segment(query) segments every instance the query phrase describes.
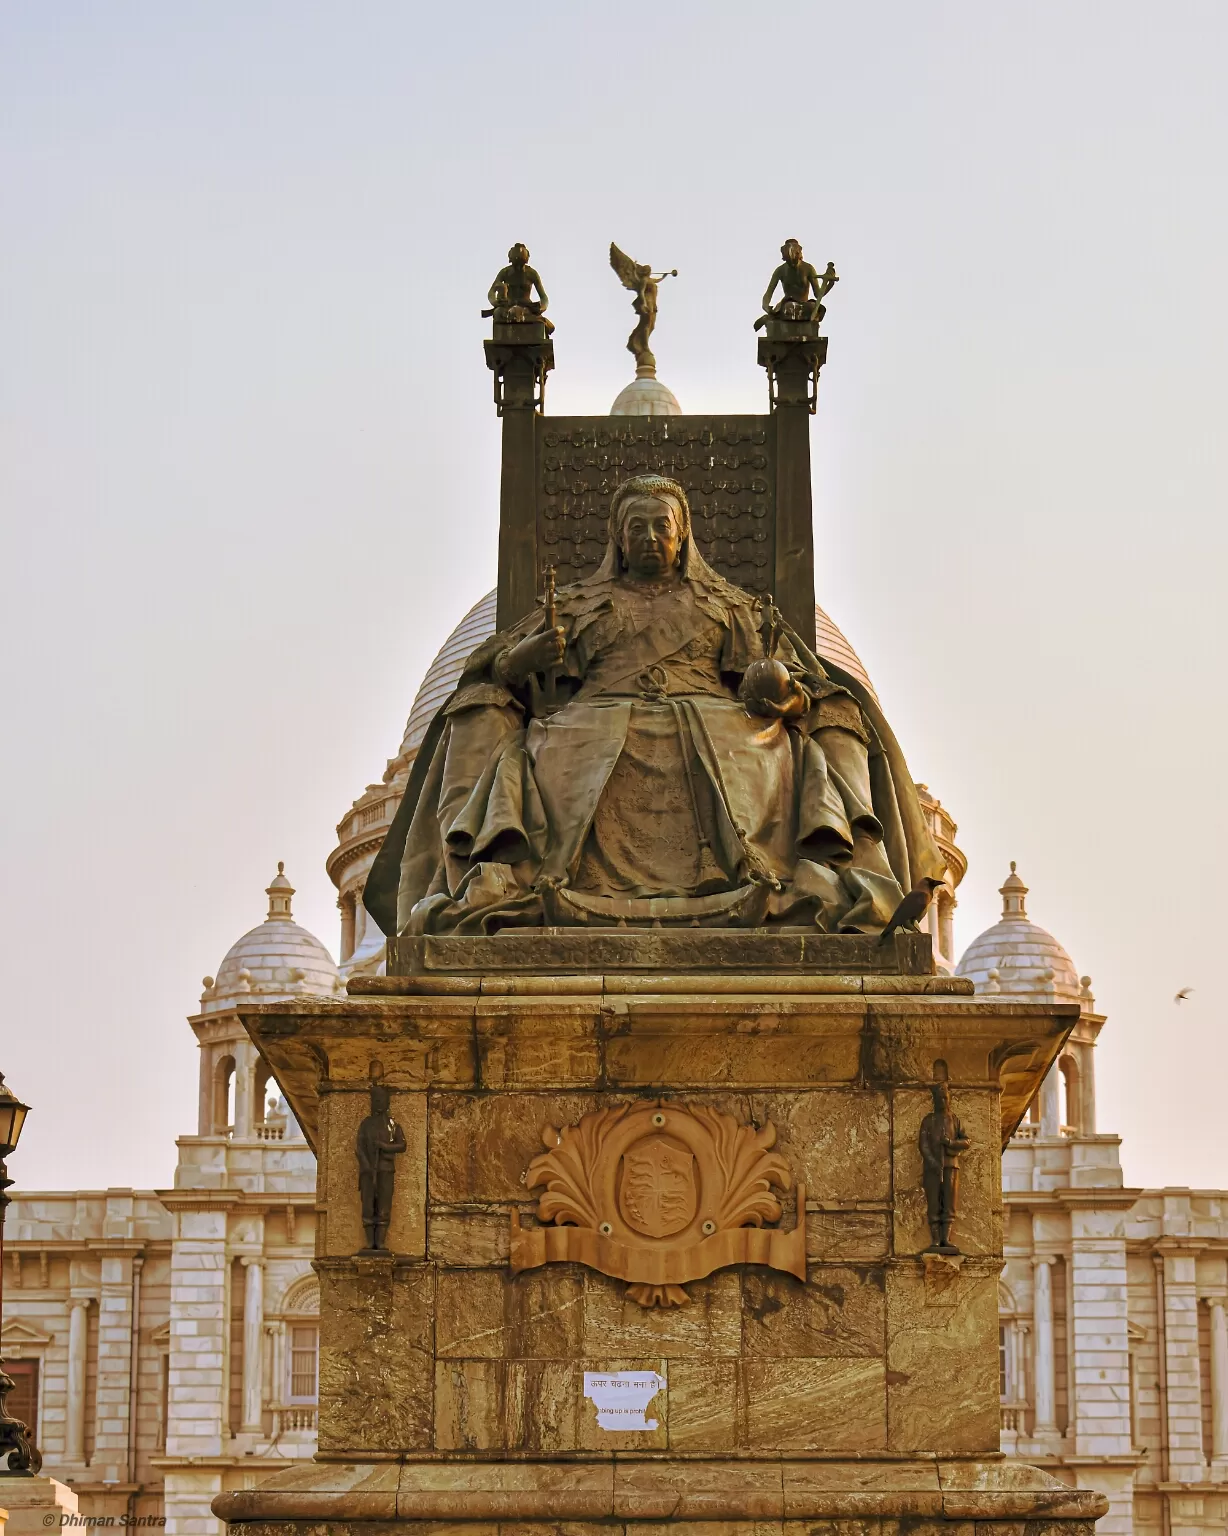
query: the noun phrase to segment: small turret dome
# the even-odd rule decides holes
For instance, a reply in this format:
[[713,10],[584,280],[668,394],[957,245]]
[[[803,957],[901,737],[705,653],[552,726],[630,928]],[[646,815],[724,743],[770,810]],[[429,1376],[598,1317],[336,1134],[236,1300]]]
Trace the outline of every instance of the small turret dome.
[[958,963],[955,974],[972,979],[977,991],[1025,1001],[1053,1000],[1065,1002],[1081,1002],[1084,996],[1078,972],[1066,950],[1049,932],[1027,918],[1026,907],[1028,889],[1017,873],[1015,861],[1011,861],[1010,873],[1000,890],[1003,900],[1002,919],[973,940]]
[[270,903],[266,920],[242,936],[228,951],[215,978],[205,977],[200,1012],[218,1012],[241,1000],[269,1001],[303,996],[332,997],[342,992],[343,983],[331,955],[316,937],[293,921],[291,904],[294,890],[284,873],[284,864],[279,861],[276,875],[266,891]]

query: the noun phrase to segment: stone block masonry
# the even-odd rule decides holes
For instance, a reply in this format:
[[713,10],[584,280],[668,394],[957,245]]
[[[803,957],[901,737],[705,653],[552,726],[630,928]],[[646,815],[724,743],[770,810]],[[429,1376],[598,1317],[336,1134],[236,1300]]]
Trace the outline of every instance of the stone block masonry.
[[[973,1000],[968,984],[937,977],[880,977],[874,994],[858,978],[734,976],[649,979],[525,976],[448,988],[437,978],[388,978],[377,997],[243,1009],[243,1019],[315,1144],[320,1164],[316,1267],[321,1283],[320,1448],[316,1466],[289,1471],[264,1488],[221,1495],[214,1510],[238,1527],[260,1533],[378,1530],[381,1522],[566,1522],[576,1535],[598,1520],[752,1522],[777,1530],[786,1519],[816,1519],[837,1536],[908,1517],[920,1532],[962,1522],[1052,1521],[1054,1530],[1088,1532],[1104,1501],[1026,1468],[1004,1469],[999,1457],[997,1287],[1002,1258],[1000,1161],[1004,1106],[1028,1102],[1078,1010]],[[513,1211],[525,1232],[552,1221],[526,1171],[571,1126],[583,1145],[588,1115],[656,1101],[714,1112],[709,1123],[769,1136],[781,1230],[805,1227],[805,1277],[742,1262],[662,1291],[658,1307],[602,1266],[596,1205],[586,1263],[551,1261],[548,1244],[531,1244],[535,1266],[515,1273],[508,1262]],[[935,1076],[946,1077],[970,1149],[962,1155],[956,1254],[931,1254],[917,1137]],[[355,1142],[373,1077],[386,1084],[410,1153],[398,1161],[388,1253],[362,1253]],[[692,1168],[663,1130],[661,1151],[641,1156],[634,1204],[627,1206],[627,1163],[607,1197],[650,1245],[686,1222]],[[603,1428],[584,1377],[622,1373],[661,1382],[641,1427]],[[582,1171],[571,1195],[587,1199]]]

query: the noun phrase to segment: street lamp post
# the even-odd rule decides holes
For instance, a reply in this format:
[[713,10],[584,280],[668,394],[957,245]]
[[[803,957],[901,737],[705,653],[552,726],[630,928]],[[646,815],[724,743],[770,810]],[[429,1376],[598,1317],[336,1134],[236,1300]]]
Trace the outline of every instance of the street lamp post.
[[[0,1356],[0,1477],[17,1476],[26,1477],[38,1475],[43,1459],[32,1442],[29,1429],[24,1423],[10,1416],[5,1401],[16,1384],[3,1369],[3,1360]],[[3,1242],[5,1215],[10,1201],[7,1191],[13,1182],[8,1176],[5,1160],[17,1146],[28,1109],[6,1086],[0,1073],[0,1318],[3,1311],[4,1247]]]

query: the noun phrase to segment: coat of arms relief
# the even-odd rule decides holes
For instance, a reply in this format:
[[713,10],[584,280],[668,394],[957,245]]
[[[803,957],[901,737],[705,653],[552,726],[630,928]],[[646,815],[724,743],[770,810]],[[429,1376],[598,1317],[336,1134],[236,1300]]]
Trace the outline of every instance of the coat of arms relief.
[[623,1104],[591,1112],[573,1126],[543,1129],[547,1151],[532,1160],[523,1180],[529,1189],[546,1187],[537,1204],[538,1227],[522,1227],[518,1210],[513,1209],[510,1263],[514,1273],[552,1262],[577,1262],[629,1283],[627,1295],[644,1307],[687,1304],[684,1284],[740,1262],[764,1265],[805,1278],[805,1185],[797,1184],[795,1226],[788,1232],[766,1225],[780,1221],[783,1207],[773,1190],[789,1191],[794,1181],[785,1158],[774,1150],[776,1128],[742,1124],[733,1116],[702,1105],[650,1101]]

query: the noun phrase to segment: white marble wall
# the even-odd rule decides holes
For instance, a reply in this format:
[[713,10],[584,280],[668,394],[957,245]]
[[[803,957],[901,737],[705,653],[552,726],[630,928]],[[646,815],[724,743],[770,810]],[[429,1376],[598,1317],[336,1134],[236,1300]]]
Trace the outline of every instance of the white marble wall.
[[[1007,1229],[1003,1314],[1021,1370],[1003,1412],[1003,1449],[1010,1456],[1053,1466],[1079,1485],[1097,1488],[1110,1499],[1110,1511],[1097,1525],[1098,1536],[1183,1532],[1183,1536],[1224,1536],[1228,1516],[1228,1192],[1124,1190],[1113,1136],[1045,1136],[1041,1125],[1012,1143],[1003,1160]],[[1065,1362],[1056,1341],[1059,1323],[1065,1338]]]

